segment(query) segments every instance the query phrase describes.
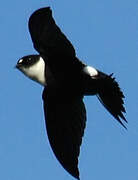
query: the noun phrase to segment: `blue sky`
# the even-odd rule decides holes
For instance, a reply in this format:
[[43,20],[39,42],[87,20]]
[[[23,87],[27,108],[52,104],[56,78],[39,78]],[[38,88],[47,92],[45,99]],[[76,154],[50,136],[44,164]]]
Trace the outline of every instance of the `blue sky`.
[[0,41],[1,51],[0,82],[1,82],[0,105],[0,179],[5,180],[31,180],[46,179],[74,180],[61,166],[54,156],[49,144],[45,130],[45,126],[41,95],[43,88],[39,85],[23,76],[21,73],[14,69],[15,64],[19,58],[25,55],[36,53],[33,48],[27,25],[29,17],[33,11],[41,7],[47,6],[51,6],[55,20],[62,30],[67,36],[74,46],[78,57],[86,63],[95,67],[109,74],[113,72],[126,96],[125,103],[127,112],[126,117],[128,121],[128,131],[122,128],[98,101],[96,97],[86,97],[85,101],[87,109],[87,123],[79,160],[79,164],[81,179],[89,180],[93,179],[98,180],[104,179],[109,180],[131,180],[138,180],[138,108],[138,82],[137,78],[138,66],[138,55],[137,51],[138,43],[138,31],[136,30],[137,6],[136,0],[129,1],[127,0],[118,0],[114,1],[108,0],[87,0],[82,2],[81,0],[75,0],[65,1],[67,0],[54,1],[39,0],[19,1],[15,0],[11,1],[6,1],[1,2],[0,11]]

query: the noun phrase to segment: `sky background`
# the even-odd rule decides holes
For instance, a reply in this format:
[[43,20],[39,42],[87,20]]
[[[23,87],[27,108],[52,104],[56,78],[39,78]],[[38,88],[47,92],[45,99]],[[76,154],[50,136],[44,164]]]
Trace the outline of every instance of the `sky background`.
[[96,97],[87,97],[84,99],[87,109],[87,125],[84,136],[79,160],[80,176],[82,180],[138,180],[138,51],[138,27],[135,20],[138,19],[138,3],[134,0],[88,0],[84,1],[78,0],[72,0],[68,1],[64,0],[56,1],[32,0],[20,1],[16,0],[10,1],[5,0],[1,2],[0,11],[0,50],[1,48],[0,67],[0,128],[0,180],[73,180],[74,178],[67,173],[61,166],[54,156],[49,144],[45,128],[42,99],[41,96],[43,88],[39,85],[25,77],[14,68],[17,61],[22,56],[35,53],[28,30],[28,20],[33,11],[41,7],[51,6],[55,20],[65,34],[74,46],[78,57],[86,63],[95,67],[100,70],[109,74],[113,72],[123,91],[126,97],[125,101],[125,105],[127,112],[126,117],[128,121],[127,131],[109,114],[99,102]]

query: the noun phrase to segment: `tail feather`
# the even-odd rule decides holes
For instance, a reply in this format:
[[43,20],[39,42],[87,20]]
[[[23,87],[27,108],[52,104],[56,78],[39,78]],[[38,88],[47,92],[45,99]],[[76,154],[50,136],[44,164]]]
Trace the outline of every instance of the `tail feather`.
[[126,127],[121,120],[121,119],[127,123],[127,121],[123,114],[124,113],[126,112],[124,106],[123,107],[124,102],[123,100],[125,97],[114,77],[111,76],[114,74],[108,75],[107,75],[103,73],[99,72],[100,74],[98,75],[101,75],[100,84],[99,92],[98,92],[97,96],[100,101],[104,106],[117,120],[125,129]]

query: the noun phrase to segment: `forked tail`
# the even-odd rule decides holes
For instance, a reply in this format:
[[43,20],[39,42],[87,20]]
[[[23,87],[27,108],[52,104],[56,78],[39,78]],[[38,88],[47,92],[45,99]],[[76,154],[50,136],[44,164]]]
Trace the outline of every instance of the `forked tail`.
[[[101,72],[99,72],[99,80],[100,85],[97,96],[100,101],[104,106],[117,120],[125,129],[126,127],[121,120],[121,119],[127,122],[127,121],[123,114],[124,113],[126,112],[124,107],[123,105],[124,103],[123,98],[125,97],[114,77],[111,76],[114,74],[108,75],[107,75]],[[101,75],[101,79],[100,77]]]

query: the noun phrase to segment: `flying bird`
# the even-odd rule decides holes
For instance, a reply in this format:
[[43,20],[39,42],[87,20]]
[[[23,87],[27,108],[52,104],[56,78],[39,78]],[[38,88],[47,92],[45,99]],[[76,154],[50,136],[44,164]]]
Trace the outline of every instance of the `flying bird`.
[[19,59],[15,67],[31,79],[39,83],[44,86],[43,96],[45,119],[47,132],[50,144],[56,157],[63,167],[73,176],[79,180],[78,159],[86,122],[86,109],[83,101],[83,97],[89,95],[96,95],[100,101],[104,106],[125,129],[127,127],[123,124],[127,121],[123,114],[125,111],[123,99],[124,95],[112,74],[108,75],[92,67],[85,64],[77,58],[73,45],[71,43],[61,31],[59,27],[56,24],[52,16],[52,12],[49,6],[37,10],[30,16],[28,25],[34,47],[39,54],[25,56]]

